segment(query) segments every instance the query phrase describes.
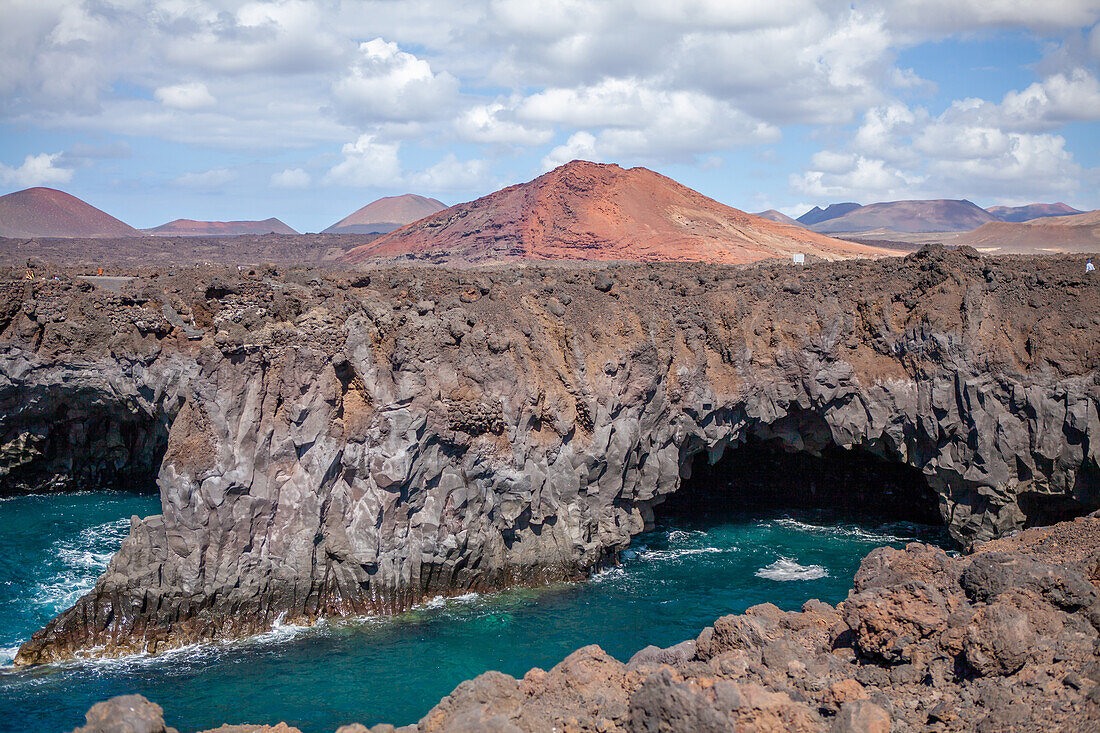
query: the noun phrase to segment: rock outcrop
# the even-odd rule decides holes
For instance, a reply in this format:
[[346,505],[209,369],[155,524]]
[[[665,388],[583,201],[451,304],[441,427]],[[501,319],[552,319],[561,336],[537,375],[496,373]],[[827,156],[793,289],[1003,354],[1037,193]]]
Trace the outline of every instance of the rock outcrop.
[[[117,416],[168,432],[157,479],[163,514],[138,520],[94,590],[23,645],[16,662],[29,665],[87,653],[114,655],[265,631],[278,619],[305,624],[321,616],[396,612],[431,596],[574,578],[610,561],[652,520],[653,510],[689,476],[697,453],[716,462],[748,438],[814,454],[848,449],[919,470],[943,519],[962,546],[1100,507],[1100,340],[1100,281],[1085,277],[1075,259],[983,259],[974,252],[928,248],[910,257],[798,267],[776,263],[747,268],[675,264],[596,267],[528,266],[471,271],[384,268],[344,275],[303,270],[245,278],[230,270],[138,277],[116,294],[67,281],[0,284],[1,446],[27,482],[46,487],[57,467],[20,446],[63,445],[68,423],[41,406],[66,395]],[[913,620],[915,634],[939,623],[942,589],[929,588],[927,613]],[[1022,629],[1012,618],[991,615],[987,623]],[[997,665],[1009,657],[996,650],[979,650]],[[112,453],[123,467],[136,451]],[[172,327],[166,307],[189,325]]]
[[[770,603],[751,607],[744,614],[720,617],[695,638],[666,649],[646,647],[624,664],[594,646],[581,648],[550,670],[532,669],[519,679],[493,671],[461,684],[415,724],[399,729],[379,724],[371,732],[450,733],[569,731],[707,733],[882,733],[916,731],[972,731],[1006,733],[1100,730],[1100,516],[1030,530],[982,545],[971,556],[953,557],[938,548],[913,542],[904,549],[877,548],[864,559],[847,599],[835,607],[812,599],[796,612],[785,612]],[[160,709],[145,700],[134,719],[160,718]],[[87,717],[107,706],[123,707],[133,696],[95,705]],[[114,733],[138,728],[87,728],[75,732]],[[337,733],[369,733],[365,726],[343,726]]]

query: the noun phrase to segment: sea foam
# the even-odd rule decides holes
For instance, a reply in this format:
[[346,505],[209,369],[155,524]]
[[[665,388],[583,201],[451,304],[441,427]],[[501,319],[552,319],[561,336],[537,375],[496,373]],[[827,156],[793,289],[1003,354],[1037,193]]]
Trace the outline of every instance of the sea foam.
[[756,571],[755,576],[776,581],[802,581],[813,580],[828,577],[829,573],[822,565],[802,565],[790,558],[780,556],[778,560]]

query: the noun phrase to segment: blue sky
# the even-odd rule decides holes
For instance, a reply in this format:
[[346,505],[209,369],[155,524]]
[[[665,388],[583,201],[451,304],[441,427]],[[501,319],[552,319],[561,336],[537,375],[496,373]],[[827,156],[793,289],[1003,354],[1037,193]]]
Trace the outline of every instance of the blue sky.
[[421,0],[233,2],[218,0],[0,0],[0,194],[39,184],[67,190],[135,226],[152,227],[172,219],[281,219],[301,231],[318,231],[379,196],[415,191],[454,204],[533,177],[573,157],[653,168],[725,203],[750,211],[776,208],[795,216],[817,203],[925,198],[968,198],[983,206],[1061,200],[1082,209],[1100,209],[1100,0],[879,0],[875,2],[668,0]]

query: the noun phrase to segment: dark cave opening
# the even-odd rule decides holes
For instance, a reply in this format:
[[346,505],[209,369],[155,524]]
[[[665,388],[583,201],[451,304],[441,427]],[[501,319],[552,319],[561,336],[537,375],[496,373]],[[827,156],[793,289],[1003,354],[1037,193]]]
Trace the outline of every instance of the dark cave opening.
[[169,423],[130,405],[88,394],[38,395],[25,410],[4,410],[8,418],[0,427],[0,496],[23,494],[91,490],[117,490],[151,494],[157,492],[156,479],[167,448]]
[[845,449],[831,443],[815,451],[789,449],[779,440],[750,435],[743,443],[727,447],[720,459],[711,464],[705,451],[693,456],[690,477],[683,479],[680,488],[653,509],[657,521],[720,521],[731,515],[770,514],[794,511],[820,511],[858,521],[902,521],[939,526],[943,525],[936,495],[919,469],[883,458],[863,448]]

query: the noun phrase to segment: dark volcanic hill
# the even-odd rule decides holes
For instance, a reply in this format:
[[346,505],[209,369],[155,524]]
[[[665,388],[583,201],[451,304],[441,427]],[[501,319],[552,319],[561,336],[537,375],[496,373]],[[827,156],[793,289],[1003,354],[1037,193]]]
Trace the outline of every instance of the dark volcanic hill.
[[853,202],[830,204],[825,210],[817,206],[797,218],[798,223],[808,226],[839,217],[861,207],[861,204]]
[[985,209],[999,221],[1018,223],[1040,218],[1072,215],[1084,213],[1061,202],[1051,204],[1032,204],[1014,207],[998,206],[990,207]]
[[324,233],[358,234],[379,233],[386,233],[444,209],[445,205],[436,199],[412,194],[381,198],[363,207],[324,230]]
[[139,232],[128,225],[76,197],[58,190],[42,187],[34,187],[0,197],[0,237],[112,237],[139,236]]
[[758,212],[752,215],[780,223],[797,226],[801,226],[801,224],[796,220],[774,209],[769,209],[769,210]]
[[624,261],[692,261],[745,263],[770,257],[804,253],[830,259],[889,254],[886,250],[837,240],[796,227],[766,220],[720,203],[648,169],[573,161],[526,183],[515,185],[468,203],[458,205],[404,227],[352,251],[342,258],[344,262],[362,262],[373,257],[436,253],[463,262],[489,262],[516,259],[547,259]]
[[967,200],[910,200],[908,201],[882,202],[860,207],[841,216],[832,218],[813,225],[809,228],[822,233],[856,233],[884,229],[909,233],[969,231],[995,219],[990,213]]
[[223,236],[277,234],[298,234],[298,232],[277,218],[270,218],[260,221],[199,221],[187,219],[178,219],[160,226],[142,231],[157,236]]
[[1067,216],[1040,218],[1020,223],[992,222],[959,236],[951,244],[970,245],[985,251],[1004,253],[1100,252],[1100,210]]

